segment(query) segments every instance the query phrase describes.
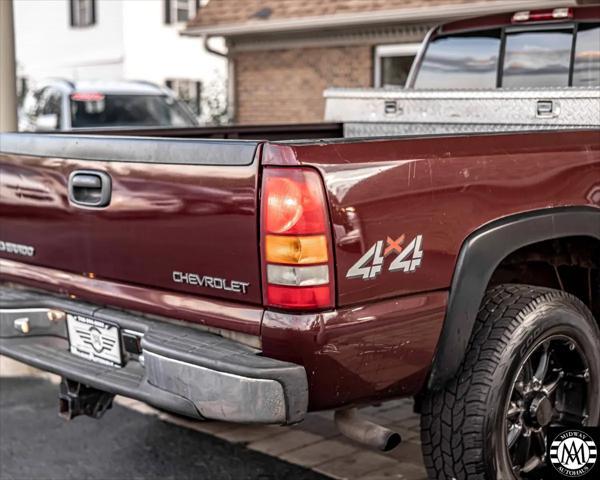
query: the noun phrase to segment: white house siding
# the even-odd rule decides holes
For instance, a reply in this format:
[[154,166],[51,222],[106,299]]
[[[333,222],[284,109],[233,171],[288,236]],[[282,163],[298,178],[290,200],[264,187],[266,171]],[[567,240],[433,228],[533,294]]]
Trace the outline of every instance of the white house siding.
[[84,79],[122,79],[124,59],[122,6],[119,0],[101,0],[97,2],[96,25],[84,28],[71,28],[70,23],[68,0],[14,0],[14,6],[16,50],[18,74],[32,80],[57,76],[75,80]]
[[201,80],[207,83],[217,78],[222,80],[226,77],[227,63],[225,59],[206,52],[203,47],[202,40],[196,37],[182,37],[178,32],[186,26],[182,24],[164,25],[164,8],[162,0],[122,0],[124,24],[123,33],[125,52],[125,63],[124,74],[125,78],[147,80],[162,84],[168,79],[176,78]]
[[144,80],[163,85],[170,79],[182,79],[202,82],[203,95],[213,95],[217,92],[226,92],[227,63],[225,59],[205,51],[201,38],[181,37],[178,32],[184,28],[184,24],[164,24],[164,0],[96,0],[96,23],[91,27],[76,28],[70,27],[69,0],[14,0],[16,48],[18,76],[26,79],[29,86],[34,85],[36,80],[51,77],[60,77],[71,80]]

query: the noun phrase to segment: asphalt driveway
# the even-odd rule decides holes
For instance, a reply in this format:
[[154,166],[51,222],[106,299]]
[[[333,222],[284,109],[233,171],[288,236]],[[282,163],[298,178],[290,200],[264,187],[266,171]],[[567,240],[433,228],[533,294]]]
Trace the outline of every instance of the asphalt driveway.
[[0,380],[0,476],[1,480],[18,479],[154,479],[292,479],[321,480],[327,478],[318,474],[200,432],[185,429],[162,421],[154,416],[144,415],[116,404],[100,421],[82,416],[68,423],[57,416],[57,394],[58,386],[39,378],[2,378]]

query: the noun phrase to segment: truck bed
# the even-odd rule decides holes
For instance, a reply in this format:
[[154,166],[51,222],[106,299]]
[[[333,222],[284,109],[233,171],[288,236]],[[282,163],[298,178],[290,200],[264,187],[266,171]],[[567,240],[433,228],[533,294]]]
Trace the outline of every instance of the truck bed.
[[[304,366],[307,373],[311,409],[329,408],[355,401],[418,393],[425,383],[438,343],[461,246],[481,227],[533,212],[577,207],[592,219],[599,213],[600,130],[564,131],[357,139],[346,138],[275,141],[78,134],[0,134],[0,281],[35,288],[92,305],[92,310],[104,307],[132,312],[140,321],[146,316],[191,323],[259,348],[263,356]],[[265,297],[264,238],[261,227],[262,182],[267,172],[308,172],[323,185],[323,208],[327,208],[326,236],[330,238],[330,280],[332,298],[326,309],[288,310],[269,304]],[[99,209],[74,204],[69,188],[73,175],[90,171],[106,173],[112,181],[112,201]],[[418,260],[411,268],[391,270],[392,253],[373,277],[352,272],[369,270],[369,252],[389,241]]]
[[[454,260],[441,252],[456,251],[475,225],[530,208],[550,205],[547,192],[542,186],[550,174],[591,180],[589,187],[551,197],[553,205],[594,204],[596,196],[582,196],[582,191],[596,191],[592,180],[598,174],[598,130],[413,137],[369,139],[296,139],[270,142],[257,140],[149,137],[156,132],[148,129],[145,136],[74,134],[1,134],[0,216],[2,240],[35,247],[35,256],[13,255],[0,251],[1,257],[90,279],[117,282],[130,288],[148,288],[222,300],[259,308],[262,304],[259,233],[259,179],[264,166],[300,166],[316,169],[324,180],[333,225],[337,271],[337,303],[343,305],[449,286]],[[365,291],[359,281],[345,279],[347,271],[379,236],[395,235],[393,230],[413,236],[425,231],[440,244],[429,255],[440,260],[439,268],[422,269],[410,276],[410,285],[384,279]],[[112,179],[112,200],[109,206],[99,209],[76,206],[69,199],[69,175],[78,170],[105,171]],[[487,209],[485,219],[469,206],[482,193],[496,207]],[[405,210],[406,203],[419,202],[419,216],[394,223],[393,218]],[[248,312],[235,328],[257,332],[261,321]],[[444,212],[462,212],[464,227],[453,233]],[[518,179],[528,178],[527,206],[520,206],[513,192],[524,187]],[[199,274],[191,279],[174,278],[174,272]],[[185,134],[212,135],[215,131],[195,129]],[[294,132],[300,136],[320,130],[313,127]],[[496,204],[494,195],[504,197],[508,191],[508,201]],[[222,128],[219,135],[233,134],[237,129]],[[454,194],[461,189],[476,196]],[[251,134],[264,135],[257,129]]]

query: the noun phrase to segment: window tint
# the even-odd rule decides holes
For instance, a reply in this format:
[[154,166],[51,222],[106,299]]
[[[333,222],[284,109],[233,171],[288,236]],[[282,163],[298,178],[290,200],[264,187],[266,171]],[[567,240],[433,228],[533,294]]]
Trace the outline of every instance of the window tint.
[[587,24],[583,23],[579,25],[576,41],[573,74],[573,81],[572,85],[576,87],[593,86],[600,86],[600,24]]
[[82,101],[71,98],[71,108],[72,124],[73,128],[88,127],[145,126],[191,126],[196,124],[195,120],[184,109],[178,102],[166,96],[152,95],[104,95],[96,94],[97,98]]
[[517,33],[510,33],[506,35],[505,55],[502,80],[502,87],[553,87],[568,86],[572,41],[572,30],[553,31],[540,31]]
[[415,88],[434,88],[483,89],[496,87],[498,62],[500,47],[500,30],[487,31],[435,38],[429,45],[420,67],[415,83]]

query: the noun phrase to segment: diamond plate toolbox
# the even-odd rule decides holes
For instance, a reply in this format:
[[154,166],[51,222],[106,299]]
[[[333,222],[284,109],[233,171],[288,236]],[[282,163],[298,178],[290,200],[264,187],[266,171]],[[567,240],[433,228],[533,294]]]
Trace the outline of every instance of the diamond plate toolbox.
[[367,136],[483,132],[584,128],[600,128],[600,89],[596,88],[501,89],[487,90],[415,90],[393,89],[336,89],[325,90],[326,105],[325,120],[345,123],[345,136]]

